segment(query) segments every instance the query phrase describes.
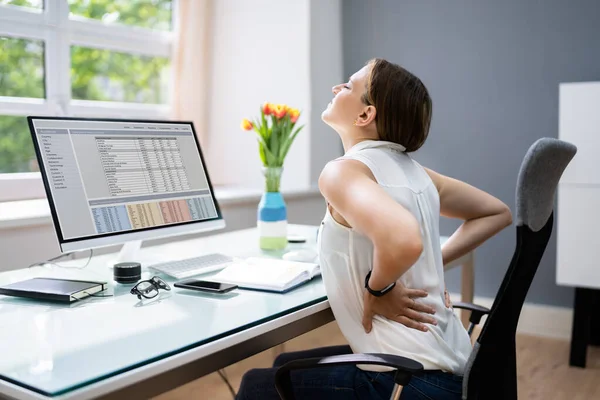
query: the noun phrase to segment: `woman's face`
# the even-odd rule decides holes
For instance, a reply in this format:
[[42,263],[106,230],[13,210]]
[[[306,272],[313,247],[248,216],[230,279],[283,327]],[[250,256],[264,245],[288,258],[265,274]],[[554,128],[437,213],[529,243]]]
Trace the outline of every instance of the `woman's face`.
[[337,131],[345,131],[352,127],[357,119],[368,106],[363,102],[362,97],[366,91],[366,85],[371,66],[367,65],[351,76],[348,82],[334,86],[332,90],[334,95],[332,100],[322,114],[322,120]]

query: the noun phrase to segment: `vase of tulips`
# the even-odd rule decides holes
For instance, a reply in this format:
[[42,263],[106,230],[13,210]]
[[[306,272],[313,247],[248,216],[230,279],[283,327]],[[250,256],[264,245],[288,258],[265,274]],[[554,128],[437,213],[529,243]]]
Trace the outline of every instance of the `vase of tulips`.
[[297,126],[297,122],[301,112],[284,104],[273,104],[268,102],[261,105],[259,117],[255,120],[243,119],[241,126],[243,130],[256,132],[259,154],[262,165],[262,171],[265,181],[264,191],[258,204],[257,217],[257,226],[259,234],[259,245],[262,250],[279,250],[287,247],[287,209],[285,201],[280,191],[280,186],[285,158],[298,134],[304,126]]

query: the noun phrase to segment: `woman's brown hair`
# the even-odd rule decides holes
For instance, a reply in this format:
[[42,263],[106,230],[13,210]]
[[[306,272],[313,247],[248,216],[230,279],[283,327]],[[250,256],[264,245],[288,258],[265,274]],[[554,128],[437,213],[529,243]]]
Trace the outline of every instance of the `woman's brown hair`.
[[405,147],[407,152],[413,152],[419,149],[424,143],[428,135],[432,116],[432,102],[427,89],[419,78],[400,66],[380,58],[376,58],[368,62],[371,66],[371,71],[367,81],[367,88],[362,100],[367,104],[376,107],[376,116],[375,121],[378,134],[381,140],[394,142]]

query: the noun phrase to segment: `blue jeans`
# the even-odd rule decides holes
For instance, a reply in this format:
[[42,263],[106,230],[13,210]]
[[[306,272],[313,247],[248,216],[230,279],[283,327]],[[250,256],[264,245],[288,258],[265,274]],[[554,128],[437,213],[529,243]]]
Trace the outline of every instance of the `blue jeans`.
[[[291,379],[296,399],[324,400],[351,399],[389,399],[394,387],[394,372],[376,372],[364,371],[354,366],[347,366],[325,367],[302,370],[295,370],[291,372]],[[275,373],[278,367],[292,360],[314,357],[324,357],[352,353],[350,346],[334,346],[303,351],[281,354],[274,362],[273,368],[259,369],[252,369],[244,375],[236,399],[243,400],[257,399],[264,400],[276,400],[280,399],[275,387]],[[440,371],[427,370],[413,376],[408,385],[403,388],[400,400],[460,400],[462,392],[462,377]]]

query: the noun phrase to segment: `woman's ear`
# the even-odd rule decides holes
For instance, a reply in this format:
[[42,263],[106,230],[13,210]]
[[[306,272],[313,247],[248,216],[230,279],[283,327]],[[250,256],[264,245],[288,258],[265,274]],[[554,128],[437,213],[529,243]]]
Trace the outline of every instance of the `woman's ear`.
[[375,120],[376,114],[376,110],[374,106],[368,105],[370,106],[365,107],[357,119],[356,118],[355,126],[361,126],[363,127],[368,125]]

